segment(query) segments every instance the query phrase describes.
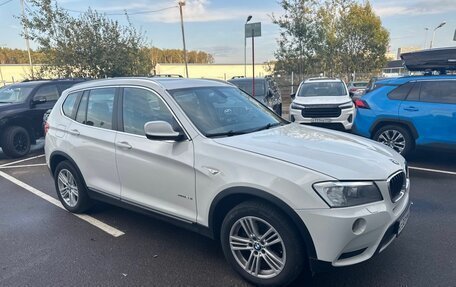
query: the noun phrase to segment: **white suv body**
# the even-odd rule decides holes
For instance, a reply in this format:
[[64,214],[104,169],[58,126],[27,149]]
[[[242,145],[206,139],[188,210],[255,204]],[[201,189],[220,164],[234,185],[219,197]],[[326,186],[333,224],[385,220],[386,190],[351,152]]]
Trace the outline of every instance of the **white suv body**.
[[352,128],[356,114],[356,109],[350,97],[346,86],[344,82],[338,79],[322,78],[311,78],[301,82],[290,106],[290,117],[291,121],[303,124],[309,124],[327,127],[332,127],[341,130],[349,130]]
[[[230,85],[210,80],[120,78],[86,82],[66,90],[53,109],[48,119],[45,146],[46,162],[54,178],[58,195],[64,206],[72,212],[83,212],[93,199],[102,200],[151,213],[214,238],[220,238],[227,259],[244,278],[256,284],[284,284],[295,278],[308,260],[338,266],[350,265],[364,261],[385,248],[400,232],[407,221],[409,206],[409,178],[405,160],[396,152],[380,144],[360,137],[339,132],[285,122],[268,109]],[[202,132],[203,126],[222,117],[230,124],[237,119],[229,117],[245,102],[246,110],[238,111],[237,118],[257,113],[256,119],[266,115],[270,121],[277,121],[277,126],[267,125],[261,130],[237,134],[231,130],[219,134]],[[200,122],[192,106],[204,98],[218,97],[213,103],[220,112],[210,121],[204,121],[212,112],[202,113]],[[161,113],[162,120],[145,123],[141,113],[144,106],[152,106],[150,113]],[[174,126],[175,134],[166,131],[165,120]],[[237,103],[228,103],[236,94],[241,98]],[[252,238],[243,238],[249,235],[241,229],[251,229]],[[247,112],[251,106],[259,110]],[[226,99],[222,93],[231,93]],[[102,107],[103,99],[109,103]],[[139,131],[142,124],[145,131]]]

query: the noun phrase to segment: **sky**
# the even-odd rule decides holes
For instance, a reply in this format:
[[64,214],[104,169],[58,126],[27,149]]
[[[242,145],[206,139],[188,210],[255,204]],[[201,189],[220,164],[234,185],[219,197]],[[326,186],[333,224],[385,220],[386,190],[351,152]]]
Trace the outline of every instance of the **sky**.
[[[277,48],[277,41],[280,31],[276,25],[272,24],[271,15],[280,16],[283,11],[277,0],[186,0],[186,4],[183,9],[186,44],[188,50],[201,50],[211,53],[214,57],[216,63],[244,63],[244,25],[247,15],[253,15],[251,22],[262,22],[262,36],[255,39],[255,62],[263,62],[274,59],[274,52]],[[445,20],[447,24],[436,31],[434,47],[456,46],[456,42],[453,38],[456,28],[456,0],[370,0],[376,13],[380,16],[383,25],[390,33],[390,49],[393,53],[400,47],[416,46],[423,47],[425,42],[426,28],[428,28],[426,45],[428,48],[433,29]],[[176,0],[57,0],[58,5],[69,10],[71,15],[78,16],[80,11],[84,11],[89,7],[105,13],[111,18],[126,24],[126,16],[111,14],[121,14],[126,9],[130,14],[130,20],[135,27],[143,31],[149,45],[161,48],[182,48],[182,39],[180,25],[179,11]],[[0,0],[0,46],[4,47],[25,49],[25,40],[20,36],[22,28],[17,18],[21,11],[20,0]],[[247,61],[251,62],[251,39],[247,40]],[[36,48],[36,44],[32,43],[32,48]]]

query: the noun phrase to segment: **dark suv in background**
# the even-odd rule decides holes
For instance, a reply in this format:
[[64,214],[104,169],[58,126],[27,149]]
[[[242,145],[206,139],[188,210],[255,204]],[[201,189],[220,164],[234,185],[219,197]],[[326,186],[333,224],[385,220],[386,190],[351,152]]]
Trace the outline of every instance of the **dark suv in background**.
[[[282,101],[280,93],[277,85],[271,77],[268,76],[263,78],[255,78],[255,93],[254,97],[259,101],[267,106],[273,110],[277,114],[281,116],[282,114]],[[253,95],[253,78],[235,77],[227,81],[233,84],[250,95]]]
[[85,81],[81,79],[64,79],[60,80],[48,80],[26,81],[6,86],[0,89],[0,146],[5,154],[10,157],[15,158],[23,156],[29,152],[31,144],[35,144],[37,139],[43,136],[43,116],[47,110],[52,108],[63,91],[77,83]]

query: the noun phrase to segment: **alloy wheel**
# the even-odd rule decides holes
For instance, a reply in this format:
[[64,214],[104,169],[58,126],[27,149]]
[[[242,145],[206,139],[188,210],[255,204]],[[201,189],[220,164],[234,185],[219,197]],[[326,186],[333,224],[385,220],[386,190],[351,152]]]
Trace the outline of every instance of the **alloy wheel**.
[[58,175],[58,186],[59,192],[62,198],[67,205],[71,207],[75,207],[78,202],[79,197],[79,193],[76,181],[74,177],[70,171],[66,169],[61,169]]
[[281,236],[274,227],[264,220],[260,218],[252,216],[248,216],[238,219],[231,228],[229,242],[231,251],[238,264],[248,273],[258,278],[267,279],[277,276],[283,269],[286,263],[286,252],[284,243]]
[[379,135],[378,140],[379,142],[384,144],[392,148],[398,152],[398,153],[402,153],[406,146],[406,143],[405,138],[403,134],[396,130],[385,130]]

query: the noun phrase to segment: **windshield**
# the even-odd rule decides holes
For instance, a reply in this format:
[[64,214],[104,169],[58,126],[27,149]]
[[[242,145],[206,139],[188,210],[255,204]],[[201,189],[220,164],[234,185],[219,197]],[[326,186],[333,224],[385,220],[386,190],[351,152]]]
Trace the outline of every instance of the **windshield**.
[[347,93],[344,84],[341,82],[307,82],[302,85],[298,93],[298,97],[312,97],[333,96],[345,96]]
[[15,103],[24,102],[27,98],[34,87],[7,86],[8,87],[1,88],[0,91],[0,103]]
[[277,126],[287,122],[276,115],[270,110],[242,91],[233,87],[199,87],[197,88],[190,88],[171,90],[168,91],[199,130],[207,137],[230,136],[252,132]]
[[[253,93],[252,89],[253,85],[252,81],[249,81],[243,80],[241,81],[231,81],[231,83],[235,85],[250,95],[254,94]],[[264,81],[255,81],[255,97],[264,97],[266,93],[265,92],[265,86]]]

